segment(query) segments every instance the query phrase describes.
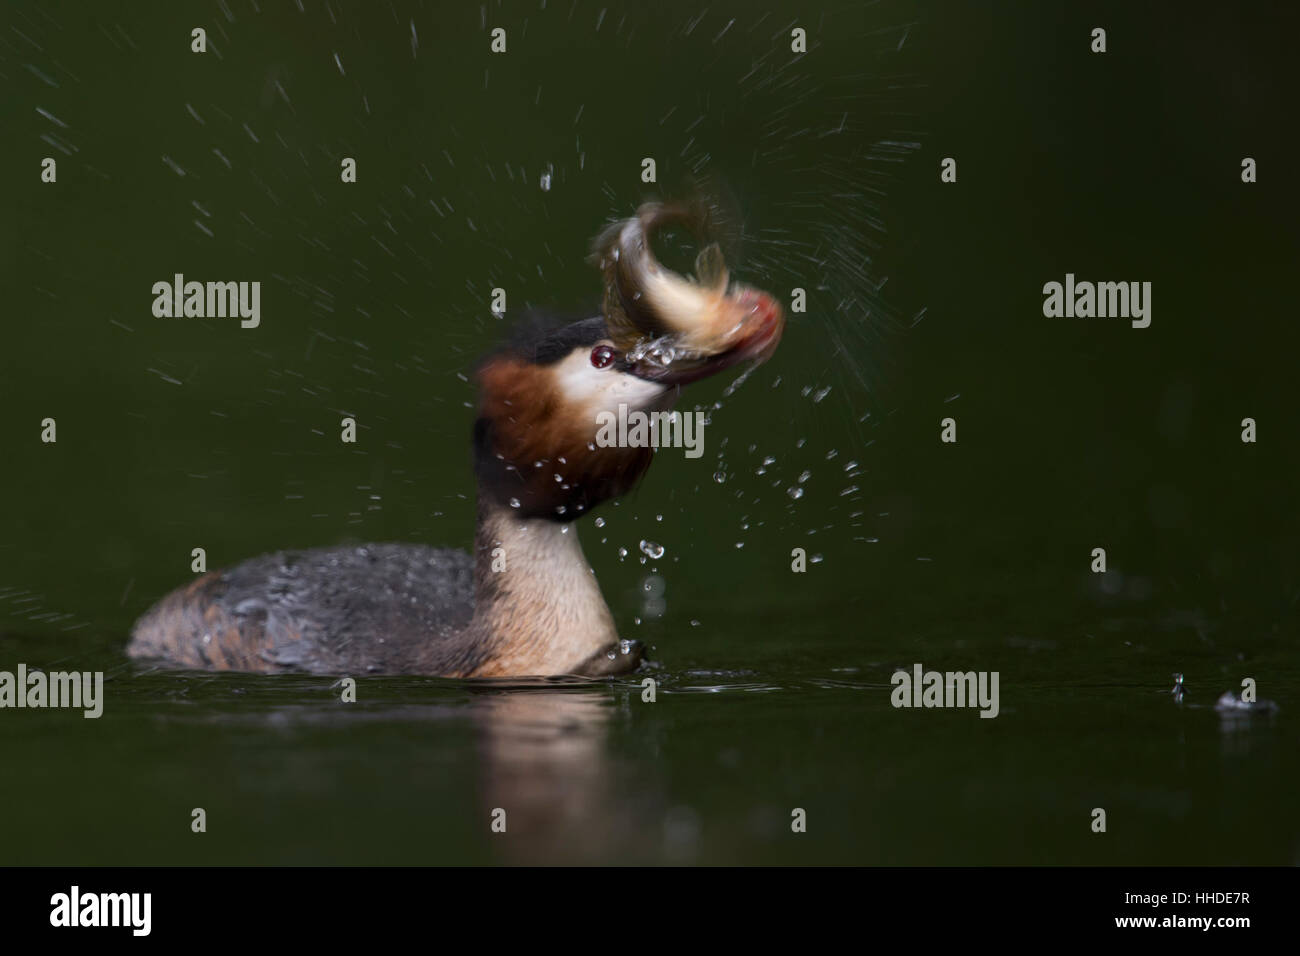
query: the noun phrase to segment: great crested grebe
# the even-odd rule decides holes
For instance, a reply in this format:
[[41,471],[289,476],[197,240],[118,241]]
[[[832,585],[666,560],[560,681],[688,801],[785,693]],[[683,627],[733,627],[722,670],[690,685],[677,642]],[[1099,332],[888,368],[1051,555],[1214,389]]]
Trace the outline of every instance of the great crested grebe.
[[649,466],[655,452],[650,447],[607,447],[596,441],[599,415],[623,410],[665,411],[683,385],[744,361],[762,362],[774,351],[784,329],[783,311],[768,294],[730,282],[718,246],[707,244],[697,259],[694,281],[661,267],[651,249],[651,237],[668,225],[704,234],[705,216],[696,206],[647,203],[630,219],[611,225],[597,238],[593,252],[605,277],[604,314],[546,332],[531,331],[490,355],[478,368],[479,406],[472,438],[479,513],[473,554],[406,543],[324,548],[262,555],[224,571],[209,572],[164,597],[136,623],[127,653],[181,667],[261,672],[400,673],[464,677],[603,675],[630,670],[640,659],[639,644],[621,641],[572,523],[602,502],[631,490]]

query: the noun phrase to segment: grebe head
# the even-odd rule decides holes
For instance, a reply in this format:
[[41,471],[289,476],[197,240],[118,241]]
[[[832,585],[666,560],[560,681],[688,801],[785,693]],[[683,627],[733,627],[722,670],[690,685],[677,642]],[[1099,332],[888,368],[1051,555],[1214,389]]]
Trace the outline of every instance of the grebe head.
[[712,355],[683,354],[678,357],[654,347],[620,350],[600,317],[580,321],[541,335],[533,333],[492,354],[478,369],[480,392],[479,413],[474,432],[475,466],[482,491],[523,518],[543,517],[562,522],[576,520],[603,501],[627,493],[647,470],[655,454],[653,448],[606,446],[597,441],[604,421],[634,412],[668,411],[683,386],[741,362],[765,358],[780,337],[783,322],[776,304],[745,303],[746,313],[753,311],[748,334],[737,338],[728,350]]
[[603,447],[597,443],[598,413],[617,410],[620,403],[631,409],[667,408],[671,387],[646,380],[621,367],[602,318],[595,318],[516,340],[488,358],[479,368],[480,403],[474,434],[475,464],[481,491],[525,518],[543,517],[562,522],[576,520],[600,502],[628,491],[648,467],[654,450],[648,448]]
[[782,310],[771,295],[731,282],[718,245],[706,244],[696,261],[695,278],[684,278],[659,264],[650,246],[654,233],[671,225],[685,225],[705,236],[708,224],[696,205],[647,203],[631,219],[610,225],[597,240],[593,257],[605,277],[604,315],[547,331],[529,330],[486,360],[477,372],[481,396],[475,431],[475,461],[482,492],[524,517],[572,522],[603,501],[629,491],[650,466],[653,448],[611,446],[598,438],[611,416],[668,411],[682,386],[742,362],[762,362],[772,354],[785,328]]

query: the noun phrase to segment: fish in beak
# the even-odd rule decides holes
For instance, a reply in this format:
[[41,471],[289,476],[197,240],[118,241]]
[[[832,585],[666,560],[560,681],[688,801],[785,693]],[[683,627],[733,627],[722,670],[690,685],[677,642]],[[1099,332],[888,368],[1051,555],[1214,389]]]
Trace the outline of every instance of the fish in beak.
[[[770,294],[732,281],[718,243],[710,241],[708,213],[701,205],[681,203],[645,203],[631,219],[611,224],[595,239],[592,258],[602,271],[605,284],[603,308],[608,334],[624,355],[625,368],[635,376],[669,386],[690,383],[742,362],[762,363],[773,353],[785,328],[783,311]],[[653,236],[668,227],[682,227],[702,242],[692,277],[684,277],[660,265],[652,249]]]

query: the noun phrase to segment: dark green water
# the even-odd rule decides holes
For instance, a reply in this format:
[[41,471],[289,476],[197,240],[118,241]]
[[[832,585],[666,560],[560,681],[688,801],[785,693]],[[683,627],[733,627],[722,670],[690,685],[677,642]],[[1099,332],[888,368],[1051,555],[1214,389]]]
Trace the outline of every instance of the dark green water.
[[[789,863],[1295,863],[1300,856],[1295,797],[1300,779],[1294,281],[1297,243],[1289,24],[1276,14],[1011,4],[978,14],[973,5],[728,3],[639,6],[554,0],[505,5],[225,3],[8,5],[0,16],[4,297],[0,589],[0,665],[106,671],[105,714],[0,709],[0,863],[602,862]],[[275,549],[381,540],[467,545],[473,530],[468,369],[503,331],[487,298],[581,314],[600,294],[585,246],[602,223],[708,173],[722,181],[746,220],[733,271],[784,299],[796,285],[810,294],[773,360],[728,395],[732,375],[691,387],[684,408],[716,403],[701,460],[662,453],[643,486],[580,533],[623,634],[652,645],[659,699],[644,704],[639,682],[487,686],[424,678],[362,679],[352,705],[324,678],[159,673],[131,666],[122,652],[132,620],[189,574],[191,548],[205,547],[211,568]],[[1000,672],[1000,715],[890,707],[890,673],[913,665]],[[261,324],[153,318],[151,285],[179,271],[196,280],[261,280]],[[1041,287],[1065,276],[1153,283],[1152,323],[1043,317]],[[1211,705],[1250,677],[1279,711],[1230,721]],[[507,28],[507,54],[489,55],[486,26]],[[645,610],[649,575],[666,599],[662,616]],[[788,53],[794,24],[809,29],[809,54]],[[336,440],[342,415],[358,418],[358,444]],[[1109,53],[1089,54],[1088,32],[1108,26]],[[210,30],[210,52],[189,52],[191,27]],[[657,158],[659,189],[639,181],[644,156]],[[341,156],[358,159],[358,183],[339,183]],[[939,160],[958,159],[958,183],[939,183]],[[1258,160],[1260,182],[1240,183],[1241,157]],[[43,157],[58,159],[58,183],[40,183]],[[952,416],[960,440],[941,444],[939,419]],[[208,833],[190,833],[191,808],[207,810]],[[640,540],[662,543],[664,557],[641,562]],[[488,829],[494,807],[508,809],[508,833]],[[821,559],[792,574],[792,547]],[[1240,442],[1242,418],[1258,421],[1259,441]],[[1095,547],[1107,549],[1108,573],[1090,573]],[[807,810],[807,833],[791,833],[791,809]],[[39,441],[45,417],[57,419],[57,444]],[[1095,807],[1107,810],[1107,833],[1090,831]],[[1183,705],[1166,692],[1185,673]]]

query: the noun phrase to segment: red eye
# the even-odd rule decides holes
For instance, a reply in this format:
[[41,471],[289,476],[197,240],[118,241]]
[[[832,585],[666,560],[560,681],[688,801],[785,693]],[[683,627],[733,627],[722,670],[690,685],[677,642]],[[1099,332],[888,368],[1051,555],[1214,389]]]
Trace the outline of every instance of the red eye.
[[613,348],[603,345],[593,348],[590,358],[591,364],[596,368],[604,368],[609,366],[615,361],[617,354]]

